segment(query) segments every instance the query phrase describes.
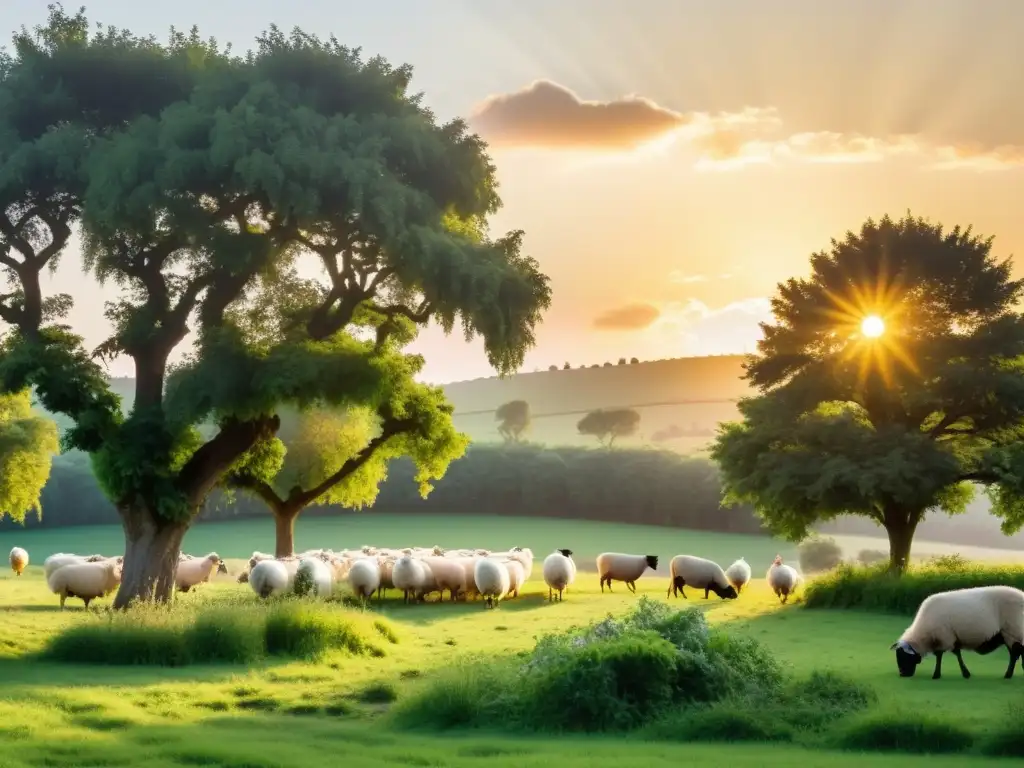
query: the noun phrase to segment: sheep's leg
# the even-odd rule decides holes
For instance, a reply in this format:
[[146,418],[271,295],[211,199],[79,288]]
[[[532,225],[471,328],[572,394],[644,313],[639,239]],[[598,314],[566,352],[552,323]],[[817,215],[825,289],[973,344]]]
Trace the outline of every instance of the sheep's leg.
[[952,651],[958,662],[963,679],[969,679],[971,675],[962,658],[962,654],[961,649],[957,646],[955,646]]
[[60,607],[61,611],[63,611],[65,607],[65,602],[67,597],[66,593],[62,592],[60,595]]
[[563,590],[560,589],[558,595],[558,600],[560,603],[563,599]]
[[943,651],[935,651],[936,662],[932,678],[934,680],[941,679],[941,666]]
[[667,599],[673,596],[674,580],[669,582],[671,583],[670,584],[667,590],[666,597]]
[[706,586],[705,589],[705,600],[709,599],[709,597],[710,587]]
[[86,611],[87,610],[89,609],[89,605],[91,601],[91,598],[83,598],[83,599]]
[[627,581],[626,584],[629,589],[634,595],[636,592],[635,583],[631,581]]
[[1018,659],[1024,655],[1024,645],[1015,642],[1010,648],[1010,662],[1004,677],[1006,679],[1012,679]]

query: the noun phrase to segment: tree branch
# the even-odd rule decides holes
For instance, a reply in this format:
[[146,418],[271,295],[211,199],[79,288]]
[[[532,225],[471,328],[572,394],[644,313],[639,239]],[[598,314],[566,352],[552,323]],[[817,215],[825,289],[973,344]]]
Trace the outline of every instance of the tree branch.
[[230,417],[222,421],[217,435],[198,449],[180,470],[178,477],[179,488],[185,493],[191,506],[199,506],[233,463],[259,440],[274,435],[281,424],[277,415],[249,421],[243,421]]
[[412,432],[418,428],[418,422],[414,419],[386,419],[383,425],[381,434],[374,438],[357,454],[349,459],[333,474],[311,489],[303,490],[299,488],[293,489],[286,501],[287,505],[299,508],[307,506],[370,461],[376,451],[386,444],[388,440],[400,434]]
[[268,483],[242,475],[233,475],[227,478],[226,485],[238,489],[248,491],[265,502],[275,513],[286,506],[286,500],[280,497]]

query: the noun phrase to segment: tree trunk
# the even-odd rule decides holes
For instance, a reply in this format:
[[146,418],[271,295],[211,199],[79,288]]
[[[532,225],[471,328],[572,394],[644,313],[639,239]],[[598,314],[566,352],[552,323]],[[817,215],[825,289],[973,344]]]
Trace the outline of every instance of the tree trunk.
[[902,575],[909,564],[913,539],[919,519],[918,513],[912,513],[908,514],[905,512],[898,515],[886,515],[885,527],[888,537],[890,549],[890,556],[889,571],[897,575]]
[[294,533],[295,523],[301,509],[282,508],[273,510],[274,514],[276,534],[275,543],[275,557],[279,558],[294,555]]
[[113,604],[114,610],[126,609],[133,601],[166,603],[172,599],[181,544],[188,527],[188,523],[169,522],[161,520],[151,511],[151,507],[144,504],[135,504],[120,509],[125,535],[125,550],[121,584]]

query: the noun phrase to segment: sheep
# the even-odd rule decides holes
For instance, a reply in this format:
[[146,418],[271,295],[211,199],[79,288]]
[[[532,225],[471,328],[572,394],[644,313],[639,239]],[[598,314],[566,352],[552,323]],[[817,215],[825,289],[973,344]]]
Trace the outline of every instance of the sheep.
[[301,559],[296,570],[296,583],[300,574],[309,580],[311,594],[322,597],[330,596],[333,586],[333,574],[331,568],[321,558],[313,556]]
[[178,591],[186,593],[193,587],[201,583],[208,582],[212,576],[215,568],[218,573],[227,573],[227,568],[225,563],[215,552],[211,552],[202,559],[191,557],[187,560],[179,561],[175,579],[175,584]]
[[629,589],[636,594],[635,582],[645,571],[648,567],[655,571],[658,566],[658,555],[637,555],[607,552],[600,554],[597,558],[597,568],[599,573],[602,594],[606,581],[610,592],[612,580],[624,581]]
[[943,652],[951,651],[957,659],[963,679],[971,676],[962,658],[961,650],[972,650],[981,655],[986,655],[1004,645],[1009,649],[1010,661],[1003,678],[1012,679],[1018,659],[1024,657],[1024,591],[1008,586],[988,586],[953,590],[934,594],[922,601],[912,623],[889,649],[895,650],[898,670],[901,677],[912,677],[925,656],[932,652],[936,658],[932,679],[940,679]]
[[522,562],[516,558],[504,559],[503,563],[508,573],[510,582],[507,597],[518,597],[519,592],[526,580],[526,571]]
[[787,602],[789,597],[795,590],[801,578],[798,572],[791,566],[784,564],[780,555],[777,555],[766,575],[766,580],[770,588],[783,604]]
[[455,560],[464,571],[466,578],[466,583],[464,595],[467,600],[471,598],[476,599],[481,595],[476,587],[474,575],[476,561],[481,558],[474,555],[470,555],[461,557]]
[[460,593],[465,593],[467,586],[467,576],[466,571],[462,564],[439,556],[437,557],[426,558],[422,561],[432,575],[440,594],[440,599],[444,600],[444,590],[448,589],[450,593],[452,602],[456,600]]
[[751,580],[752,574],[749,564],[741,557],[729,566],[725,571],[725,575],[731,585],[735,588],[738,595],[742,590]]
[[485,599],[485,606],[493,609],[497,604],[509,591],[511,584],[509,571],[503,563],[491,558],[482,557],[476,561],[474,568],[474,582],[478,591]]
[[350,569],[347,578],[354,593],[364,600],[370,598],[379,587],[381,578],[380,567],[376,559],[369,557],[355,561]]
[[290,583],[290,576],[283,563],[276,560],[260,560],[249,573],[248,584],[259,597],[266,599],[273,595],[280,594],[288,590]]
[[707,559],[689,555],[678,555],[670,561],[670,582],[667,593],[667,598],[680,594],[686,599],[684,587],[688,585],[694,588],[705,590],[705,599],[709,599],[709,593],[713,592],[722,599],[735,599],[739,593],[729,582],[723,569],[716,563]]
[[426,582],[425,567],[422,562],[409,555],[404,555],[396,561],[392,573],[392,578],[395,588],[403,591],[403,602],[408,603],[414,601],[417,590],[423,587]]
[[27,566],[29,562],[29,555],[25,549],[18,547],[13,547],[9,555],[9,559],[10,565],[15,574],[20,577]]
[[100,562],[74,562],[66,564],[52,572],[47,581],[48,586],[52,592],[60,597],[60,606],[63,611],[67,597],[76,597],[83,600],[87,610],[91,601],[97,598],[106,596],[115,590],[120,584],[122,566],[113,559]]
[[44,578],[48,581],[53,572],[65,565],[75,563],[87,563],[104,562],[108,560],[113,560],[119,564],[123,564],[123,556],[119,556],[115,558],[108,558],[102,555],[94,555],[84,556],[67,553],[56,553],[47,557],[43,564],[44,572]]
[[393,581],[393,569],[397,558],[389,555],[384,557],[378,556],[381,577],[379,586],[376,593],[378,598],[383,598],[386,594],[387,590],[396,588]]
[[547,556],[543,562],[542,567],[543,578],[549,589],[549,602],[553,600],[554,592],[557,591],[557,597],[560,602],[563,598],[563,592],[572,582],[575,577],[575,568],[571,557],[573,553],[568,549],[559,549]]

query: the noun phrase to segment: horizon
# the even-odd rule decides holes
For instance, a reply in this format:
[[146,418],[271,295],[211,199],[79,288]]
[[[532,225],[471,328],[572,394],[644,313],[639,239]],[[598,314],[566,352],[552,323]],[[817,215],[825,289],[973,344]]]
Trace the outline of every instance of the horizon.
[[[554,300],[520,373],[631,356],[646,360],[753,352],[778,282],[808,273],[810,255],[870,218],[914,212],[950,227],[960,224],[995,237],[994,252],[1001,259],[1023,250],[1024,231],[1014,203],[1024,194],[1024,104],[1014,97],[1015,30],[1024,26],[1024,4],[998,0],[978,6],[962,0],[910,0],[893,8],[877,0],[837,0],[826,7],[804,0],[764,4],[743,0],[725,5],[651,0],[629,11],[612,2],[569,0],[556,6],[529,0],[514,7],[480,6],[457,0],[435,7],[399,0],[374,5],[314,2],[279,9],[265,0],[140,6],[121,0],[96,0],[85,5],[89,19],[165,38],[170,27],[191,28],[243,51],[273,22],[339,40],[415,68],[413,86],[442,120],[461,115],[490,145],[505,205],[491,221],[493,234],[525,229],[525,249],[551,278]],[[478,340],[468,344],[431,326],[409,348],[425,355],[424,381],[452,383],[494,376]],[[72,247],[54,276],[44,276],[44,291],[72,293],[77,303],[68,320],[92,349],[107,336],[102,304],[118,294],[110,286],[82,288],[80,253]],[[1,17],[6,33],[44,21],[43,3],[15,0]],[[132,376],[131,360],[121,357],[108,368],[112,377]],[[868,37],[875,49],[867,64],[860,52]],[[390,23],[396,12],[409,23],[401,29]],[[620,50],[613,63],[604,52]]]

